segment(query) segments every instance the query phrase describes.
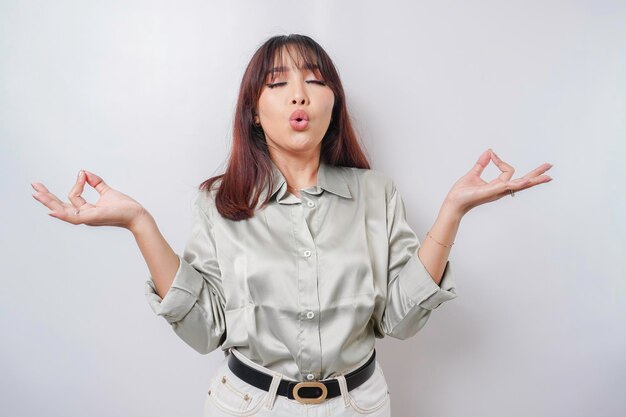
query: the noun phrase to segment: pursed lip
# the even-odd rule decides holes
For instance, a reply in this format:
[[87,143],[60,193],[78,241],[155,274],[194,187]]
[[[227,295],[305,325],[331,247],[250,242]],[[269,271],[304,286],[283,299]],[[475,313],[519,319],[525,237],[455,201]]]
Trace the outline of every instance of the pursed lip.
[[308,114],[303,110],[297,110],[293,112],[290,117],[290,121],[293,120],[299,120],[297,119],[305,120],[309,121]]

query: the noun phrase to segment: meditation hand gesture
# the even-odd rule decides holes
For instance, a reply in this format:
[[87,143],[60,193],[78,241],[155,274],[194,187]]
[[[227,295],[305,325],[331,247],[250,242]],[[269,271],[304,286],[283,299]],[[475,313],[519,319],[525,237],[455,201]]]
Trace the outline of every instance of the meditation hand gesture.
[[[472,169],[455,183],[445,199],[447,203],[463,215],[476,206],[499,199],[508,195],[512,196],[517,192],[553,180],[549,175],[541,175],[553,166],[547,162],[518,179],[511,180],[515,170],[512,166],[500,159],[492,150],[488,148],[480,157]],[[491,159],[502,172],[498,177],[488,183],[483,180],[480,176]]]
[[[148,212],[137,201],[107,185],[99,176],[88,171],[81,170],[75,183],[68,196],[70,203],[63,202],[48,190],[43,184],[36,182],[30,185],[37,191],[32,196],[38,201],[53,211],[49,215],[75,225],[84,224],[91,226],[114,226],[121,227],[131,230],[136,221]],[[100,198],[94,205],[87,202],[81,195],[84,189],[85,181],[99,193]]]

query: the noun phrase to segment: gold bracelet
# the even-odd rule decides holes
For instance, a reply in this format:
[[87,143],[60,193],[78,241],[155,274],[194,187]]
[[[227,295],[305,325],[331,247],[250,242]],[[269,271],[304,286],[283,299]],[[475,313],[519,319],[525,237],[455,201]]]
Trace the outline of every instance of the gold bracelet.
[[449,245],[441,244],[443,243],[439,242],[430,235],[430,232],[427,232],[427,236],[429,237],[442,246],[446,247],[450,247],[455,243],[453,242]]

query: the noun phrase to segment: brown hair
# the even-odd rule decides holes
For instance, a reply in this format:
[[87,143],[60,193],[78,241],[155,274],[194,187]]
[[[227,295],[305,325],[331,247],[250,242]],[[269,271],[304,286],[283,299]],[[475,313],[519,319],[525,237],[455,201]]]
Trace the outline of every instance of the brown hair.
[[[199,186],[200,190],[210,190],[214,182],[221,179],[215,201],[217,210],[223,217],[233,220],[244,220],[253,216],[263,189],[272,190],[272,169],[270,156],[263,131],[254,125],[254,113],[267,76],[273,66],[275,57],[282,63],[282,51],[289,46],[294,47],[301,61],[300,68],[316,64],[323,79],[332,90],[335,98],[330,125],[322,140],[320,157],[325,164],[370,169],[370,164],[362,149],[351,123],[347,109],[345,95],[339,76],[331,59],[319,44],[308,36],[296,34],[273,36],[260,46],[251,58],[242,78],[234,119],[232,147],[227,168],[224,173],[207,179]],[[269,203],[270,194],[268,191],[261,207]]]

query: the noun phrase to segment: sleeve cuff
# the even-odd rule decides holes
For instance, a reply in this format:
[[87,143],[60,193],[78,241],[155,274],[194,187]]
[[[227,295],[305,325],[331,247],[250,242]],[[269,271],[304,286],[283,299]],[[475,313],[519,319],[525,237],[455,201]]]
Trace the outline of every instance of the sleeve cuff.
[[145,282],[145,295],[151,308],[156,315],[163,316],[170,324],[179,321],[187,315],[197,301],[203,285],[203,276],[178,254],[179,262],[179,267],[176,273],[171,287],[163,299],[158,294],[152,277]]
[[428,310],[432,310],[438,307],[442,303],[453,299],[457,297],[456,285],[454,281],[449,259],[446,264],[440,285],[437,285],[415,252],[407,262],[401,271],[398,278],[400,286],[413,301],[421,307]]

